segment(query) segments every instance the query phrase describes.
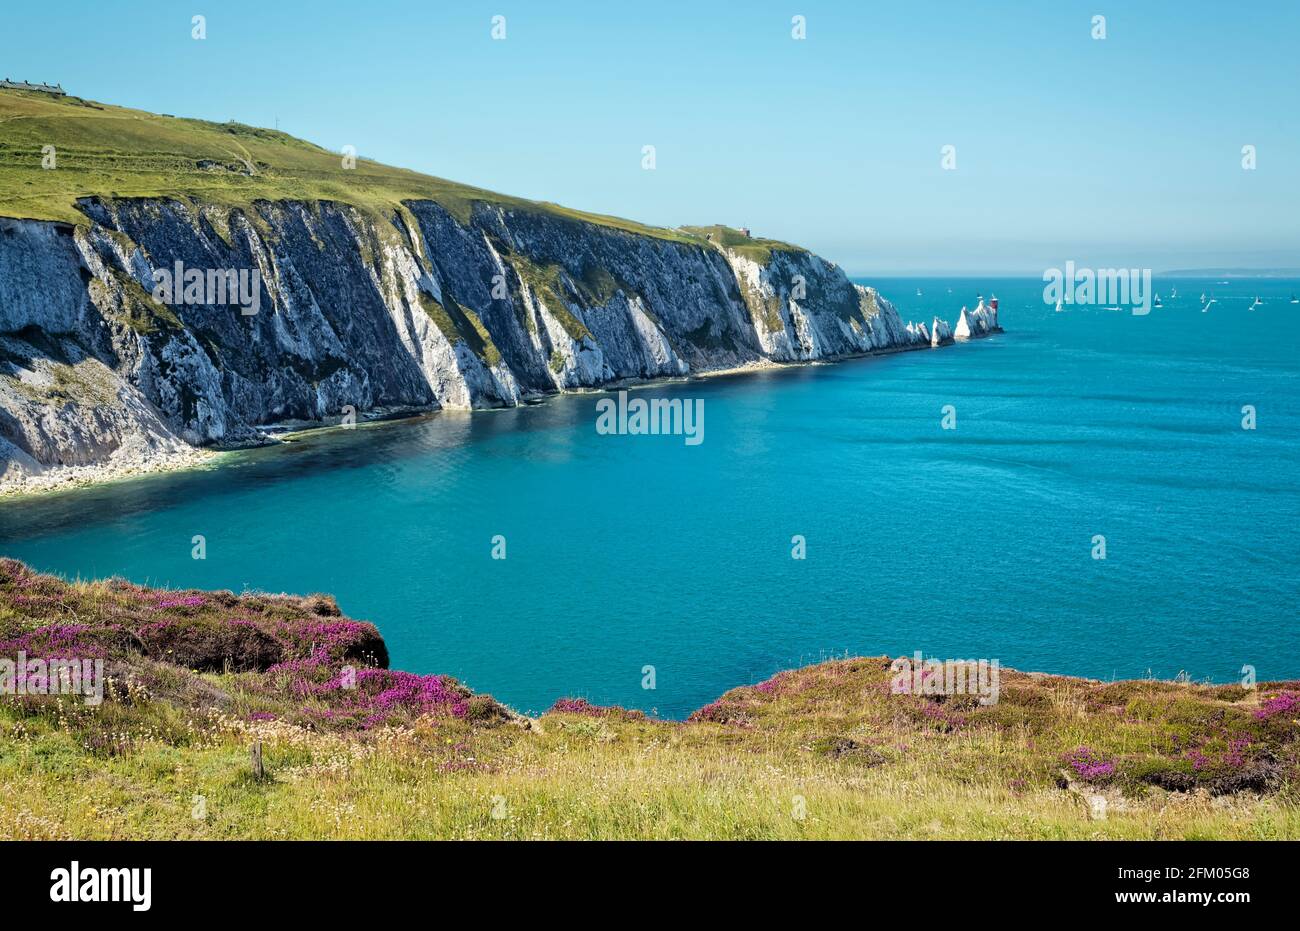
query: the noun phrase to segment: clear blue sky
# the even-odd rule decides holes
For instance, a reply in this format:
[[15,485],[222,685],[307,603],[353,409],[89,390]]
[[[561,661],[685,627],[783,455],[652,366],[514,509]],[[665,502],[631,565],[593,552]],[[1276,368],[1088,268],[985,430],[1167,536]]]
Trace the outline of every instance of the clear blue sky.
[[[1300,2],[1211,3],[1188,0],[813,2],[581,2],[386,0],[314,3],[147,0],[140,2],[7,3],[0,26],[0,72],[16,78],[56,81],[83,97],[161,112],[274,126],[334,149],[352,143],[364,156],[497,190],[663,225],[723,222],[808,246],[856,273],[935,271],[1039,272],[1062,262],[1166,268],[1209,265],[1300,266]],[[1257,146],[1258,170],[1241,170],[1241,146]],[[940,147],[957,146],[957,170],[940,169]],[[507,16],[507,40],[490,39],[491,16]],[[207,41],[190,38],[194,13],[207,16]],[[792,15],[807,17],[807,40],[790,38]],[[657,170],[641,170],[641,147],[657,147]],[[1107,16],[1107,39],[1090,37],[1095,13]]]

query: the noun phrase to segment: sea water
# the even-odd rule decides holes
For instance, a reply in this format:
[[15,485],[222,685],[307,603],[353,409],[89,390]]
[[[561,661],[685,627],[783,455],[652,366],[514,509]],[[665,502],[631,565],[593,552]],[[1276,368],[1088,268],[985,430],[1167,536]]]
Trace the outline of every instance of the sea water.
[[[0,553],[69,577],[119,576],[159,586],[335,594],[345,614],[377,624],[399,669],[451,674],[523,711],[541,711],[562,695],[682,717],[733,686],[757,682],[778,670],[847,654],[999,660],[1002,666],[1111,679],[1151,675],[1233,682],[1251,665],[1260,679],[1300,676],[1300,436],[1299,306],[1289,304],[1294,281],[1157,280],[1164,306],[1144,316],[1087,305],[1053,311],[1036,279],[877,279],[906,319],[946,318],[996,292],[1005,333],[948,348],[649,386],[629,395],[699,403],[708,429],[697,446],[678,436],[597,431],[599,394],[564,396],[514,410],[460,413],[315,433],[279,447],[229,454],[215,467],[0,503]],[[196,534],[206,541],[206,559],[191,558]],[[1218,303],[1202,314],[1199,295],[1213,291]],[[1255,430],[1243,429],[1246,406],[1254,409]]]

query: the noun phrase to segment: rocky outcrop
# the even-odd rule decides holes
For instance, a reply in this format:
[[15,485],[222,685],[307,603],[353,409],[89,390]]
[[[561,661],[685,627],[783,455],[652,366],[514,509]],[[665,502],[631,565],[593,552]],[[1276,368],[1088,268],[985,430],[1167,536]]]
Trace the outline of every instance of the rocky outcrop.
[[998,330],[996,301],[988,305],[981,299],[974,311],[969,311],[964,306],[960,312],[957,323],[952,334],[955,340],[967,340],[987,335]]
[[935,316],[933,319],[932,326],[930,333],[930,342],[933,348],[953,342],[953,336],[951,326],[946,322]]
[[[834,265],[796,247],[732,248],[686,235],[646,235],[545,210],[478,202],[462,217],[433,201],[408,201],[387,218],[339,203],[262,202],[248,212],[175,200],[81,200],[85,225],[0,219],[0,488],[36,487],[93,470],[129,470],[194,459],[197,447],[227,448],[267,442],[266,426],[287,421],[327,423],[352,414],[509,406],[552,393],[764,363],[833,359],[868,352],[936,346],[948,340],[948,324],[904,324],[894,307],[873,289],[855,285]],[[961,340],[996,330],[996,313],[981,306],[961,318],[953,335]],[[160,272],[175,278],[174,288],[157,298]]]

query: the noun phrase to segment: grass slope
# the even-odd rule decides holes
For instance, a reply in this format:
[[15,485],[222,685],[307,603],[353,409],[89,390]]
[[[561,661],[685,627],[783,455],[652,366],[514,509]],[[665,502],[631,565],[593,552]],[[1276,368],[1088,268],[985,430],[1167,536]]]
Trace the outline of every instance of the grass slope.
[[[152,590],[120,581],[70,584],[0,559],[0,655],[103,657],[112,681],[100,707],[71,696],[0,696],[0,838],[1300,838],[1300,683],[1264,683],[1254,690],[1148,681],[1106,683],[1004,671],[999,704],[891,693],[889,658],[852,658],[784,672],[761,684],[734,689],[684,722],[654,720],[633,712],[564,699],[538,720],[525,719],[448,678],[384,670],[386,654],[374,626],[342,618],[331,599]],[[261,742],[268,772],[256,779],[248,757],[251,743]]]
[[773,252],[799,253],[806,251],[800,247],[776,240],[746,236],[740,230],[721,225],[689,226],[680,228],[682,232],[715,244],[764,265],[768,263]]
[[[352,169],[344,169],[342,155],[275,130],[162,115],[69,97],[59,98],[33,92],[0,89],[0,216],[81,223],[86,219],[74,206],[78,198],[92,196],[107,198],[168,197],[246,209],[258,200],[334,201],[390,217],[405,199],[436,200],[464,222],[474,202],[480,201],[592,223],[637,234],[696,244],[701,240],[689,234],[543,203],[523,200],[359,158]],[[55,169],[42,168],[44,146],[54,146]]]

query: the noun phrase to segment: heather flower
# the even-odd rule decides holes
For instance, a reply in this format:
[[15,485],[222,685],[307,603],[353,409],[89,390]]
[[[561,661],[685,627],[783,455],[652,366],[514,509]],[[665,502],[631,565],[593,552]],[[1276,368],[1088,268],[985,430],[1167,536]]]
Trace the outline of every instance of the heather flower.
[[592,716],[600,716],[604,709],[590,704],[585,698],[561,698],[556,701],[547,713],[561,713],[580,714]]
[[1266,719],[1283,714],[1300,714],[1300,694],[1284,691],[1264,702],[1261,708],[1255,711],[1255,718],[1260,719]]
[[791,675],[786,671],[782,671],[777,673],[768,679],[755,685],[754,689],[759,692],[766,694],[775,694]]
[[1077,776],[1085,781],[1096,781],[1105,779],[1113,775],[1115,771],[1115,763],[1105,759],[1095,751],[1085,746],[1081,746],[1065,755],[1065,762],[1073,769]]
[[1240,767],[1244,765],[1245,761],[1245,752],[1251,742],[1249,738],[1233,739],[1230,744],[1229,751],[1224,755],[1223,759],[1226,764],[1235,767]]
[[626,720],[645,720],[645,714],[638,710],[631,710],[618,706],[604,706],[594,705],[583,698],[561,698],[554,703],[547,713],[565,713],[583,715],[593,717],[610,717]]
[[923,715],[938,725],[941,730],[954,730],[964,726],[967,722],[965,716],[958,713],[949,711],[939,704],[927,702],[922,709]]
[[95,630],[87,626],[75,624],[57,624],[43,626],[0,642],[0,655],[13,656],[20,652],[24,653],[30,658],[43,658],[73,656],[88,658],[108,658],[107,641],[120,632],[120,628],[112,626]]
[[327,670],[319,653],[311,659],[282,664],[273,668],[272,672],[286,673],[290,676],[289,689],[302,697],[312,697],[328,703],[332,707],[321,715],[333,719],[344,717],[355,719],[365,729],[386,723],[394,715],[420,716],[430,714],[463,718],[469,714],[471,693],[452,678],[438,675],[419,675],[406,672],[369,668],[354,669],[347,676],[342,669],[323,682],[314,679]]
[[154,608],[161,609],[172,607],[203,607],[206,603],[206,599],[200,596],[187,596],[185,597],[159,600],[155,603]]
[[719,699],[695,711],[689,716],[688,721],[695,722],[706,721],[721,724],[731,724],[744,727],[752,725],[752,718],[743,711],[737,703],[723,699]]

